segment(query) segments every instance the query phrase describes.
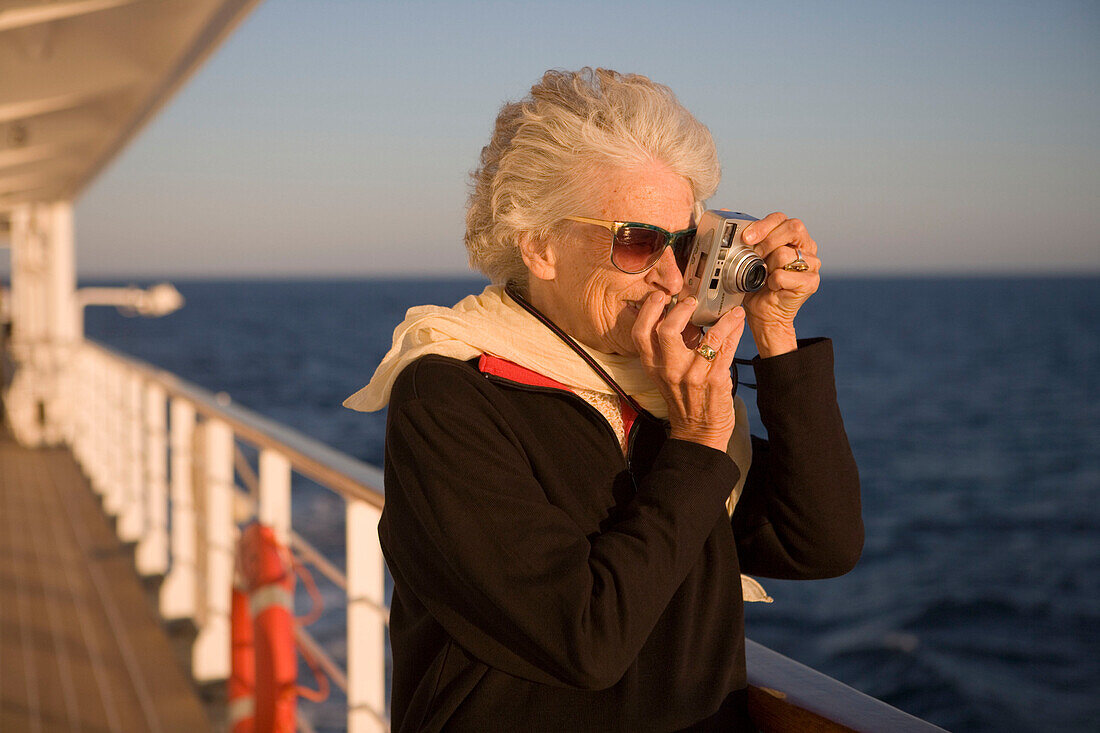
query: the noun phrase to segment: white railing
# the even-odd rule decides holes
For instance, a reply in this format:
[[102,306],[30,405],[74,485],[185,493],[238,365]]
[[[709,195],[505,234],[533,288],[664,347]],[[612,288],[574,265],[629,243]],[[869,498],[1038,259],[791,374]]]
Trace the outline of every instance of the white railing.
[[[192,649],[191,669],[196,682],[213,683],[230,676],[230,604],[238,523],[254,518],[273,527],[278,538],[346,594],[347,669],[342,669],[305,629],[298,628],[299,642],[317,658],[322,669],[347,696],[347,729],[352,733],[389,731],[385,689],[385,638],[389,620],[384,595],[384,564],[376,529],[383,503],[381,471],[184,381],[175,376],[86,340],[78,350],[66,385],[74,412],[68,435],[73,452],[110,515],[114,515],[120,539],[136,543],[136,564],[141,575],[165,577],[160,590],[160,613],[166,620],[191,619],[199,631]],[[299,473],[344,498],[346,526],[346,574],[314,548],[293,527],[291,507],[291,473]],[[238,446],[247,445],[259,452],[255,471]]]
[[[384,562],[375,529],[383,506],[381,471],[172,375],[86,340],[77,351],[66,389],[75,412],[69,427],[69,443],[124,540],[136,542],[136,564],[142,575],[165,575],[160,592],[160,612],[165,619],[191,619],[199,630],[192,652],[192,674],[201,683],[226,680],[230,672],[230,604],[237,523],[256,518],[274,528],[279,539],[344,593],[346,600],[347,667],[343,669],[304,628],[297,628],[298,640],[347,698],[347,729],[352,733],[389,731],[385,685],[385,639],[389,619],[384,597]],[[747,648],[750,711],[767,729],[836,731],[869,730],[928,733],[942,730],[750,641]],[[344,498],[346,526],[346,574],[292,528],[291,476],[295,472]],[[237,445],[249,445],[259,453],[255,470]],[[300,715],[299,728],[308,733],[312,728]]]

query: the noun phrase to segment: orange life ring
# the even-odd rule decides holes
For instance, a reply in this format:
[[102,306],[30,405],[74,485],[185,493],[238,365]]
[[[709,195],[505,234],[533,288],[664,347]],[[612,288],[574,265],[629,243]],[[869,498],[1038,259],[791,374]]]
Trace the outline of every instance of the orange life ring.
[[254,733],[293,733],[296,729],[297,688],[297,658],[294,633],[293,600],[294,576],[289,552],[279,544],[271,528],[254,522],[243,531],[239,547],[242,578],[246,587],[254,637],[253,648],[255,667],[255,708]]
[[[320,594],[310,575],[277,540],[271,527],[254,522],[243,530],[237,547],[237,583],[233,590],[232,621],[232,673],[229,683],[229,716],[232,733],[292,733],[296,730],[297,696],[316,702],[325,701],[329,692],[328,678],[322,673],[319,663],[302,647],[303,657],[315,676],[318,686],[316,690],[297,685],[297,642],[295,636],[295,625],[307,625],[320,617],[323,607]],[[305,619],[296,619],[293,615],[294,573],[300,574],[313,601],[313,609]]]
[[255,702],[254,698],[255,680],[255,666],[253,648],[253,627],[247,593],[236,583],[232,591],[231,624],[232,648],[231,653],[231,674],[228,684],[228,716],[231,733],[254,733],[254,722]]

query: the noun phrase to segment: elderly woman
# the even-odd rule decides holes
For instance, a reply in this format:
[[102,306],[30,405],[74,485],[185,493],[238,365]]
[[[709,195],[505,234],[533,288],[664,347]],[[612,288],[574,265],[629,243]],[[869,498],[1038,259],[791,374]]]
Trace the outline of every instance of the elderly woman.
[[[712,136],[665,88],[641,76],[586,69],[578,73],[548,72],[524,100],[503,107],[474,179],[465,238],[471,261],[495,283],[451,308],[412,308],[371,383],[344,404],[365,411],[389,405],[385,459],[386,504],[378,530],[395,586],[390,617],[393,660],[392,715],[394,730],[624,731],[753,730],[747,715],[743,599],[767,597],[741,573],[780,578],[818,578],[842,574],[854,566],[862,546],[858,477],[836,403],[829,340],[796,341],[794,315],[818,286],[818,249],[801,222],[776,213],[750,225],[742,236],[768,263],[768,283],[704,332],[690,325],[694,298],[674,300],[684,285],[673,250],[690,243],[693,224],[720,180]],[[759,410],[769,440],[751,439],[730,367],[746,322],[760,351],[755,366]]]

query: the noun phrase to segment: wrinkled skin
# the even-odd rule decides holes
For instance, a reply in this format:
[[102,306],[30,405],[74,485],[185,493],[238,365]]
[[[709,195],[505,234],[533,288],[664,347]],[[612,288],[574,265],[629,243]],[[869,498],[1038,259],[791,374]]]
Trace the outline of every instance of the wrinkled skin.
[[[765,287],[745,298],[744,305],[727,313],[704,333],[688,323],[696,301],[690,297],[667,309],[672,297],[682,292],[683,279],[670,248],[665,250],[658,262],[644,273],[626,274],[615,268],[610,261],[610,234],[604,227],[563,221],[555,234],[542,240],[527,238],[519,243],[529,274],[530,300],[575,339],[598,351],[638,356],[668,404],[671,436],[725,450],[735,423],[730,365],[747,321],[762,358],[796,349],[794,319],[803,302],[817,290],[820,265],[816,245],[801,222],[776,212],[746,228],[742,239],[765,259],[770,272]],[[677,232],[692,225],[693,192],[688,182],[658,161],[627,170],[610,170],[606,177],[606,194],[588,210],[575,215],[615,221],[644,222]],[[795,247],[799,248],[810,269],[801,273],[781,269],[797,258]],[[702,358],[694,349],[702,339],[719,353],[712,363]]]

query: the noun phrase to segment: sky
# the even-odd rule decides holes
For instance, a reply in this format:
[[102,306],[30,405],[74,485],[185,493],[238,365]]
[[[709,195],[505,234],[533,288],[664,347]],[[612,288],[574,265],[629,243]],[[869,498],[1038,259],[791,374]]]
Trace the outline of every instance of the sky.
[[762,215],[778,210],[803,219],[819,246],[826,274],[913,274],[1100,273],[1100,4],[1094,2],[551,2],[369,2],[357,0],[265,0],[158,116],[77,200],[78,273],[83,277],[460,275],[469,272],[462,243],[468,178],[502,103],[522,97],[546,69],[600,66],[641,74],[668,85],[715,136],[724,179],[710,205]]

